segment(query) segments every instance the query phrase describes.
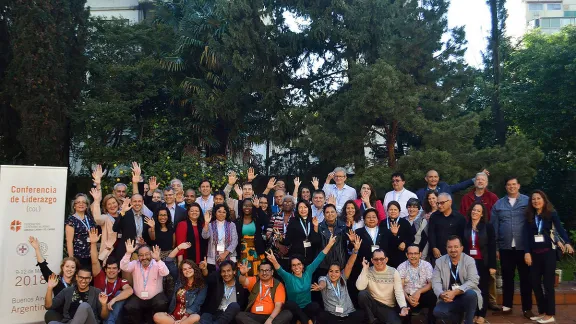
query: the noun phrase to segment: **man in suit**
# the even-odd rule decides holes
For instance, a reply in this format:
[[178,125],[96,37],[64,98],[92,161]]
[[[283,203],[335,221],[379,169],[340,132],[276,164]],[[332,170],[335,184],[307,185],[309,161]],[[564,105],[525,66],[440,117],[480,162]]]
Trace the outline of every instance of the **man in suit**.
[[117,218],[113,226],[113,230],[118,233],[118,239],[120,241],[115,249],[115,254],[118,260],[122,258],[126,252],[125,245],[126,241],[129,239],[139,244],[143,244],[146,242],[150,242],[148,231],[149,226],[146,223],[147,218],[143,213],[143,197],[139,194],[134,194],[130,201],[131,205],[131,209],[124,214],[120,213],[121,217]]
[[437,259],[432,279],[432,287],[439,300],[434,310],[434,316],[438,319],[444,322],[452,322],[457,323],[461,322],[460,317],[465,314],[464,320],[465,324],[473,324],[477,306],[481,310],[483,301],[478,287],[479,281],[479,277],[474,259],[463,253],[463,245],[460,236],[453,235],[448,238],[447,245],[447,254]]
[[169,209],[172,223],[175,228],[179,222],[183,221],[187,218],[187,214],[186,209],[180,206],[176,203],[176,193],[175,189],[170,186],[165,187],[163,191],[164,197],[164,202],[160,201],[156,202],[152,201],[152,197],[153,193],[158,187],[158,185],[155,177],[151,177],[149,182],[150,188],[144,199],[144,202],[147,207],[156,214],[156,210],[157,210],[161,207],[165,207]]

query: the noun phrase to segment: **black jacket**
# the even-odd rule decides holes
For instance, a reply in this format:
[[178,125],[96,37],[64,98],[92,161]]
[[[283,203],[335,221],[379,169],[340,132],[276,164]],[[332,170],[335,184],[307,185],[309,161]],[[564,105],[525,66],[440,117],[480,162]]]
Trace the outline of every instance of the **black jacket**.
[[[173,225],[175,229],[177,225],[177,224],[182,221],[186,220],[188,216],[187,213],[186,209],[180,206],[179,207],[177,203],[175,203],[175,212]],[[165,203],[160,201],[158,202],[153,202],[152,200],[152,196],[144,195],[144,202],[147,207],[156,215],[156,211],[161,207],[167,207]],[[154,220],[157,222],[157,219]]]
[[[208,285],[208,292],[204,303],[202,307],[202,312],[213,314],[217,312],[220,305],[224,296],[224,283],[219,271],[215,271],[210,274],[206,277],[206,281]],[[244,310],[248,302],[248,292],[242,285],[239,280],[236,276],[235,291],[237,303],[240,305],[240,309]]]
[[[347,242],[348,239],[347,234],[348,230],[345,222],[339,219],[336,219],[336,223],[333,230],[333,233],[336,238],[336,242],[318,268],[329,269],[331,264],[336,263],[340,265],[341,269],[344,269],[348,259]],[[323,249],[327,245],[332,233],[331,233],[325,220],[319,224],[318,232],[321,239],[321,244],[320,248]]]
[[[133,211],[129,210],[124,216],[117,217],[112,229],[116,232],[122,235],[115,249],[115,255],[120,261],[126,252],[125,243],[128,239],[135,240],[137,234],[136,229],[136,225]],[[142,221],[142,237],[148,245],[152,243],[149,236],[148,231],[149,227],[144,221],[144,217],[143,213],[141,217]]]
[[[307,217],[306,222],[299,216],[295,216],[297,217],[291,218],[287,226],[287,231],[284,239],[282,243],[284,245],[289,246],[288,256],[299,255],[303,256],[305,260],[304,265],[308,265],[313,262],[318,252],[317,248],[321,243],[321,238],[318,232],[314,232],[314,226],[312,223],[312,217]],[[303,223],[307,230],[309,225],[310,231],[308,237],[307,236],[302,225]],[[304,247],[304,241],[307,240],[311,243],[311,246],[307,248]]]
[[[478,247],[482,256],[485,265],[489,268],[497,269],[496,256],[496,242],[495,231],[493,225],[489,223],[480,222],[477,226],[478,234]],[[464,233],[464,252],[469,255],[471,246],[470,243],[472,227],[472,222],[467,222]]]
[[[404,218],[398,217],[396,220],[399,226],[399,230],[396,236],[394,236],[388,227],[389,218],[381,222],[381,229],[384,229],[386,231],[389,238],[389,250],[385,252],[387,252],[388,261],[387,264],[392,267],[396,268],[403,262],[407,260],[406,254],[406,250],[409,245],[413,244],[414,240],[414,235],[409,221]],[[403,252],[398,248],[401,243],[405,243],[405,248]]]
[[[363,258],[370,262],[372,255],[371,246],[374,244],[371,237],[364,226],[356,230],[356,234],[359,236],[362,241],[355,264],[355,268],[356,267],[362,268],[362,262]],[[376,245],[378,245],[380,249],[384,251],[386,256],[388,256],[390,250],[389,245],[390,240],[389,235],[389,231],[387,231],[385,222],[381,222],[376,240]]]

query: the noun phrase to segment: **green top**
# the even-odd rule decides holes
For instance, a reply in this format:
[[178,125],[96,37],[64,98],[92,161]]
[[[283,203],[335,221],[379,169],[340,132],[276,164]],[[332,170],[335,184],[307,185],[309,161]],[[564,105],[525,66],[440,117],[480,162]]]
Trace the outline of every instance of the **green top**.
[[313,273],[324,259],[326,255],[322,250],[320,253],[311,264],[307,266],[301,278],[297,277],[294,274],[286,272],[283,268],[278,269],[278,273],[284,281],[286,293],[288,299],[297,303],[300,308],[303,308],[311,303],[311,293],[310,289],[312,280]]
[[245,236],[254,236],[256,232],[256,227],[254,222],[253,221],[249,224],[244,224],[242,228],[242,235]]

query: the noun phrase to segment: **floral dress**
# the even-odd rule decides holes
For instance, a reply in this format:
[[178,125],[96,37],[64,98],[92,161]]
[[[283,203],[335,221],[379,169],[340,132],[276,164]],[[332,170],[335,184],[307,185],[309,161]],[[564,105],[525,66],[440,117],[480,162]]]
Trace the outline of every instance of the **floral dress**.
[[186,313],[186,289],[182,287],[182,288],[178,289],[177,293],[176,294],[176,305],[174,310],[172,314],[171,315],[175,321],[182,320],[182,318],[189,315],[189,314]]
[[90,242],[88,242],[89,234],[89,229],[96,228],[96,224],[93,218],[86,214],[83,221],[78,216],[74,215],[69,216],[65,224],[74,228],[73,247],[74,256],[77,258],[90,258]]

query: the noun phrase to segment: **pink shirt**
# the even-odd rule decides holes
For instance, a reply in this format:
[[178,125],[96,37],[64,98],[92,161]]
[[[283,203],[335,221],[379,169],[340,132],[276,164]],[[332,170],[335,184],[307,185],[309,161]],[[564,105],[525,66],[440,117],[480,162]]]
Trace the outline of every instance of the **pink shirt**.
[[[125,254],[120,263],[121,270],[132,273],[133,279],[133,289],[136,296],[143,300],[150,299],[163,292],[163,282],[162,277],[169,275],[169,270],[163,261],[158,261],[152,260],[149,265],[145,270],[141,265],[139,260],[130,261],[130,255]],[[149,296],[142,296],[142,292],[147,292]],[[147,279],[146,289],[144,289],[144,280]],[[143,269],[145,273],[141,273]]]

